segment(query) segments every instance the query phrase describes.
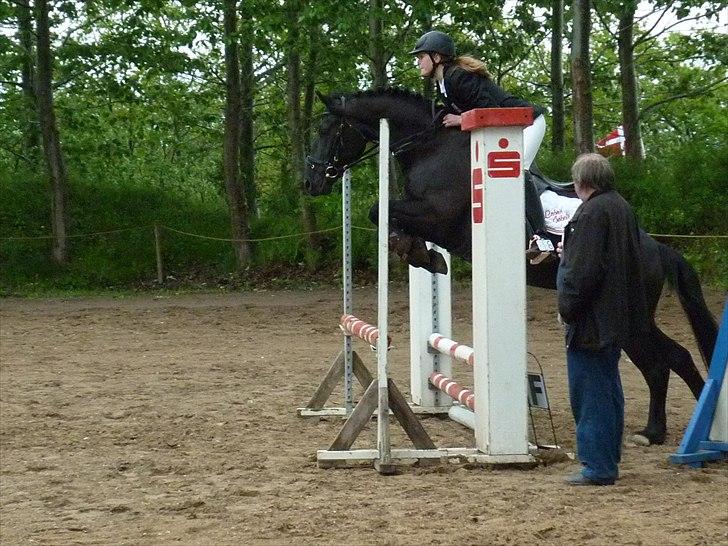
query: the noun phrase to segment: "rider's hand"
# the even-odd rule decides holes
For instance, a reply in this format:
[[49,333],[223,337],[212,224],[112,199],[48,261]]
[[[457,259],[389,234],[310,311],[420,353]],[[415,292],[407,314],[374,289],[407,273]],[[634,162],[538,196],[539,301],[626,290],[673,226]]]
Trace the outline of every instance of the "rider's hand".
[[461,116],[453,114],[448,114],[444,116],[442,124],[446,127],[459,127],[461,124]]

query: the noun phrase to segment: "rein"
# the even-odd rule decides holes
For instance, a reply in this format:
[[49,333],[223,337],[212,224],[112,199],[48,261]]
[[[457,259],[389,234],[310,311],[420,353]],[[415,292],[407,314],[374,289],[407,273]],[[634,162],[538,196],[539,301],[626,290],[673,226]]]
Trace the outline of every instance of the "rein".
[[[356,128],[343,117],[337,133],[337,142],[333,160],[325,162],[308,156],[306,161],[313,166],[315,165],[325,167],[325,176],[328,178],[336,178],[348,169],[376,155],[379,150],[379,142],[375,143],[358,158],[344,165],[338,167],[334,164],[337,160],[338,154],[342,145],[342,134],[345,127],[348,126],[353,128],[359,132]],[[441,116],[437,115],[429,126],[423,130],[403,138],[390,145],[390,153],[396,157],[400,154],[417,146],[421,138],[437,129],[436,123]],[[367,140],[364,135],[360,135]]]

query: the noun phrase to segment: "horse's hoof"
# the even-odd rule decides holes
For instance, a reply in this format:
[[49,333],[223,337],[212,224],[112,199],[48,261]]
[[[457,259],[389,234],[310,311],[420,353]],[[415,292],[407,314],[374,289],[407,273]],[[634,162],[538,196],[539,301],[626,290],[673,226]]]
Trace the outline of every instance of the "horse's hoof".
[[447,263],[444,257],[438,252],[432,249],[431,248],[428,252],[430,259],[430,268],[427,269],[433,273],[443,274],[444,275],[448,273],[448,268]]
[[625,437],[625,445],[644,446],[650,446],[650,441],[647,437],[640,434],[632,434]]
[[665,440],[665,434],[654,434],[648,433],[645,429],[639,432],[631,435],[626,436],[626,441],[633,444],[642,446],[659,445],[664,444]]

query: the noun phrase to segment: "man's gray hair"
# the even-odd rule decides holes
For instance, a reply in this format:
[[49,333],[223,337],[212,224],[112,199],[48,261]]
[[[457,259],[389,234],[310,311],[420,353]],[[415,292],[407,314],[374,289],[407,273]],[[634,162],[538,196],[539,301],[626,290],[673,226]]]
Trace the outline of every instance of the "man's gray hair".
[[571,169],[572,180],[576,184],[592,188],[598,191],[605,191],[613,189],[615,177],[614,171],[606,158],[596,153],[587,153],[579,156],[576,160]]

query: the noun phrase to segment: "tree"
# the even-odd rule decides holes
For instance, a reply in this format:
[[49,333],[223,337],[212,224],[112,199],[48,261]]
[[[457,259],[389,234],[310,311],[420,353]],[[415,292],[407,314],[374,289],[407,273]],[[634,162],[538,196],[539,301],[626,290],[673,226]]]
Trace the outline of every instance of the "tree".
[[[703,0],[654,0],[648,12],[638,17],[636,15],[638,4],[637,0],[626,0],[621,2],[606,2],[600,6],[602,11],[596,10],[603,27],[617,42],[622,109],[622,124],[624,128],[625,146],[625,155],[635,160],[644,160],[644,147],[642,139],[640,104],[639,75],[636,67],[638,50],[667,32],[677,24],[700,18],[705,20],[717,14],[725,6],[724,2],[707,2]],[[613,32],[610,27],[610,13],[615,15],[617,20],[617,32]],[[640,24],[650,16],[654,18],[649,28],[640,29]],[[664,23],[665,16],[671,12],[676,21],[671,23]],[[699,10],[692,14],[691,10]]]
[[316,248],[320,247],[320,238],[315,234],[316,228],[316,220],[314,211],[305,194],[303,175],[304,167],[304,140],[305,132],[301,110],[301,89],[302,85],[300,71],[301,67],[300,46],[300,20],[303,9],[302,0],[286,0],[284,8],[287,27],[287,34],[285,42],[285,52],[287,73],[286,86],[286,100],[288,129],[290,140],[291,159],[290,164],[294,184],[299,196],[302,223],[305,231],[309,233],[309,240],[312,247]]
[[622,4],[622,10],[619,16],[619,25],[617,42],[620,70],[620,81],[622,105],[622,118],[625,140],[625,156],[639,161],[644,158],[642,139],[639,120],[639,109],[637,76],[634,58],[634,39],[635,13],[637,5],[636,0],[625,0]]
[[240,11],[242,16],[239,35],[240,43],[241,116],[240,139],[240,173],[248,214],[256,217],[258,211],[255,178],[254,108],[255,86],[254,63],[254,31],[252,11],[249,0],[243,0]]
[[573,0],[573,29],[571,59],[571,69],[573,92],[573,112],[575,135],[575,148],[578,153],[592,152],[594,148],[592,95],[591,80],[590,47],[589,48],[591,27],[590,8],[590,0]]
[[37,43],[37,83],[36,87],[39,119],[43,143],[43,149],[51,181],[52,191],[52,217],[51,221],[53,238],[52,258],[56,264],[63,266],[68,263],[68,242],[67,237],[68,215],[68,183],[66,169],[56,121],[53,93],[53,60],[50,43],[49,8],[47,0],[37,0],[35,6]]
[[388,59],[385,51],[383,39],[383,0],[369,0],[369,55],[368,55],[372,77],[372,89],[378,89],[386,87],[388,82],[386,66]]
[[33,35],[33,18],[29,0],[17,0],[18,38],[22,56],[21,85],[23,94],[26,125],[23,149],[24,156],[29,159],[34,156],[40,140],[39,136],[37,119],[37,104],[35,88],[35,51]]
[[565,116],[564,107],[564,81],[562,56],[563,52],[563,41],[564,7],[563,0],[552,0],[552,27],[550,60],[551,60],[550,80],[552,115],[552,137],[551,148],[555,151],[564,151]]
[[251,253],[250,244],[247,240],[249,231],[245,196],[239,180],[240,113],[241,103],[240,75],[238,53],[237,0],[224,0],[225,71],[226,75],[226,99],[223,161],[224,165],[224,177],[230,211],[231,226],[238,269],[242,271],[249,263]]

